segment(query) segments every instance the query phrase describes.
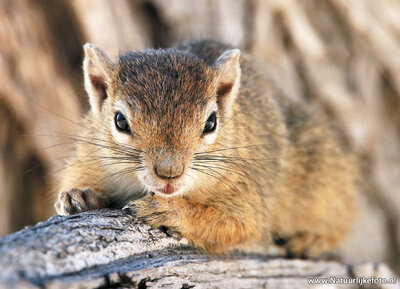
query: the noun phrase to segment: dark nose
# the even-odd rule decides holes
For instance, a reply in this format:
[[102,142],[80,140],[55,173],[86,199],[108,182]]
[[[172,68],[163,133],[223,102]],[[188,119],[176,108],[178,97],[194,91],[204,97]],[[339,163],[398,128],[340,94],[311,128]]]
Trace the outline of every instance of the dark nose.
[[160,161],[154,165],[154,171],[156,175],[163,179],[174,179],[178,178],[183,174],[184,170],[184,165],[183,165],[181,160],[175,160],[171,158],[167,158]]

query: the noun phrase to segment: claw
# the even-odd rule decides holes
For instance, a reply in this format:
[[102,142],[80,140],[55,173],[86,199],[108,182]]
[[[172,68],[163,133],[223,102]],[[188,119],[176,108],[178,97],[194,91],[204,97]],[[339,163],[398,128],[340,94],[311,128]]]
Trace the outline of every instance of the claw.
[[135,205],[133,203],[129,203],[125,205],[122,209],[123,212],[127,214],[132,216],[137,217],[137,211]]
[[107,207],[108,203],[107,199],[101,195],[94,191],[88,188],[82,190],[76,188],[72,188],[68,191],[64,191],[59,194],[59,198],[55,205],[55,208],[58,213],[64,215],[69,215],[91,210],[99,209]]

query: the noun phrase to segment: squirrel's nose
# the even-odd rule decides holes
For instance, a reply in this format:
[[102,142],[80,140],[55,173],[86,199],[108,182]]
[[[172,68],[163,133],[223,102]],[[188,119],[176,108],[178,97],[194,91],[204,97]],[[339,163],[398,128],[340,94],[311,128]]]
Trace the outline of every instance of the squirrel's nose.
[[163,179],[174,179],[178,178],[183,174],[184,170],[184,165],[183,165],[181,160],[176,160],[175,162],[172,158],[169,158],[162,160],[154,165],[154,171],[157,176]]

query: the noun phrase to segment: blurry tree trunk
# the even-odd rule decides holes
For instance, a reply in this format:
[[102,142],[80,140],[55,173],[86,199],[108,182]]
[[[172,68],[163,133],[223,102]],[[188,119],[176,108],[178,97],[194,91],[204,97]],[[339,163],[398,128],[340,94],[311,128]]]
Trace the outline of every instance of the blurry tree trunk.
[[[363,161],[363,185],[368,199],[363,201],[370,206],[361,219],[369,227],[364,236],[386,235],[391,250],[382,249],[382,254],[395,259],[400,246],[400,85],[400,2],[396,0],[375,1],[371,0],[236,0],[122,0],[118,1],[70,0],[55,1],[1,0],[0,6],[0,98],[7,102],[30,136],[30,153],[41,157],[50,173],[63,166],[61,160],[55,160],[68,154],[66,145],[46,150],[38,149],[66,141],[55,138],[46,138],[35,136],[41,134],[71,134],[78,128],[65,118],[75,121],[79,118],[82,100],[86,98],[81,83],[81,45],[88,41],[100,46],[113,55],[129,49],[141,49],[147,46],[166,47],[176,42],[191,38],[210,37],[232,44],[250,52],[265,64],[277,84],[290,96],[312,102],[316,101],[343,127],[351,147],[355,149]],[[47,198],[36,201],[42,205],[42,214],[35,213],[33,218],[41,218],[52,210]],[[28,200],[33,193],[28,190],[24,193]],[[11,231],[17,227],[1,226]],[[7,151],[1,148],[1,154],[7,155]],[[11,178],[3,182],[18,182]]]
[[0,235],[13,231],[47,216],[38,210],[42,206],[41,202],[46,199],[43,188],[47,181],[45,173],[47,167],[35,152],[31,139],[32,138],[22,137],[26,132],[26,127],[16,115],[11,107],[2,99],[0,99],[0,148],[1,146],[0,158]]
[[[9,216],[0,219],[0,223],[10,222],[10,225],[2,224],[0,234],[20,229],[22,225],[30,224],[48,217],[53,211],[51,198],[43,177],[38,178],[36,174],[24,174],[22,168],[40,172],[48,168],[47,173],[51,173],[60,168],[60,164],[49,165],[51,161],[65,155],[65,147],[61,146],[52,150],[46,148],[60,143],[60,139],[53,137],[46,137],[42,135],[69,134],[73,132],[71,125],[58,115],[74,120],[79,118],[80,106],[76,99],[76,95],[56,56],[47,27],[41,14],[32,1],[24,0],[19,1],[3,0],[0,4],[0,97],[5,107],[10,106],[10,116],[1,128],[4,139],[0,143],[13,142],[10,146],[2,146],[0,150],[6,175],[11,176],[1,182],[2,189],[9,188],[6,192],[14,201],[8,204],[9,208],[1,213],[9,212]],[[35,186],[27,187],[22,191],[18,187],[39,182],[42,189],[42,195],[35,195]],[[25,167],[28,159],[32,160],[29,167]],[[21,217],[25,222],[13,220]],[[45,164],[36,160],[45,159]],[[2,120],[7,117],[3,113]],[[25,129],[18,129],[22,125]],[[15,159],[9,158],[15,155]]]
[[131,3],[127,0],[116,1],[98,0],[89,0],[85,1],[77,0],[71,0],[72,6],[78,18],[87,41],[95,44],[106,50],[110,55],[117,56],[119,52],[142,49],[146,48],[146,28],[144,19],[140,12],[131,8]]

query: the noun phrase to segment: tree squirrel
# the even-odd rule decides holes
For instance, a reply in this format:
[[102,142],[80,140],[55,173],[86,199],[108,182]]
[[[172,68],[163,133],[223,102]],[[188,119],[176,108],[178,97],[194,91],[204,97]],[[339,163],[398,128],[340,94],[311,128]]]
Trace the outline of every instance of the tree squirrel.
[[332,249],[345,239],[354,218],[357,169],[351,153],[344,146],[342,141],[321,110],[287,97],[274,86],[263,67],[254,59],[239,50],[211,40],[190,41],[167,49],[135,51],[120,55],[118,62],[113,62],[102,50],[91,44],[84,44],[84,80],[91,108],[82,122],[83,130],[74,139],[76,143],[76,154],[62,175],[60,193],[55,206],[58,213],[67,215],[95,209],[110,207],[127,202],[139,217],[152,226],[178,232],[196,246],[214,254],[224,253],[233,249],[262,251],[275,241],[293,255],[314,257]]

